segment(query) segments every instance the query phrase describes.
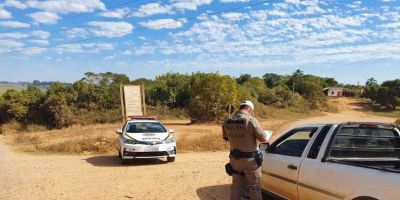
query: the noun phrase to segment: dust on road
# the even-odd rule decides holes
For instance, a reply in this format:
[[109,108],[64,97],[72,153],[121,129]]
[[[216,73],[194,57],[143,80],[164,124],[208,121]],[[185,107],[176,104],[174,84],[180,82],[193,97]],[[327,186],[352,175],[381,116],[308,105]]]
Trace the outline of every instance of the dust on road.
[[[129,165],[123,166],[115,155],[75,156],[36,156],[12,152],[6,144],[4,136],[0,136],[0,199],[4,200],[23,199],[147,199],[219,199],[228,199],[230,178],[224,173],[224,164],[228,161],[227,152],[193,153],[178,154],[176,162],[168,163],[161,159],[140,160],[132,161]],[[346,121],[369,121],[394,122],[394,118],[377,117],[366,114],[354,103],[350,100],[337,100],[341,113],[327,113],[323,116],[310,118],[291,123],[281,128],[281,131],[275,137],[284,130],[300,124],[327,123]]]

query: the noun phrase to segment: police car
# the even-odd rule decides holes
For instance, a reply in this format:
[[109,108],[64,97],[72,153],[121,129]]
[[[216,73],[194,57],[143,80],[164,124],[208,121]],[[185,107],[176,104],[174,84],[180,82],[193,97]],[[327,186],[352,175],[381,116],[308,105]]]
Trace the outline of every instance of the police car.
[[120,135],[119,138],[120,145],[119,146],[119,156],[123,165],[128,159],[145,158],[161,158],[166,157],[168,162],[174,162],[176,154],[176,139],[172,136],[173,130],[167,130],[163,124],[152,117],[137,117],[131,119],[127,121],[121,130],[117,130],[116,133]]

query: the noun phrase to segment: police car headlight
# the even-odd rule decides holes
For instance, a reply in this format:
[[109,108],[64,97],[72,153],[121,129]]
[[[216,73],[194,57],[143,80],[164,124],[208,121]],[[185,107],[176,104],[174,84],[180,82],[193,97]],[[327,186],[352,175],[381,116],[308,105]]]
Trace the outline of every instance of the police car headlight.
[[169,138],[165,140],[164,139],[164,143],[175,143],[176,142],[175,138],[171,137],[173,138]]
[[136,141],[131,139],[123,138],[122,139],[123,143],[128,144],[135,144]]

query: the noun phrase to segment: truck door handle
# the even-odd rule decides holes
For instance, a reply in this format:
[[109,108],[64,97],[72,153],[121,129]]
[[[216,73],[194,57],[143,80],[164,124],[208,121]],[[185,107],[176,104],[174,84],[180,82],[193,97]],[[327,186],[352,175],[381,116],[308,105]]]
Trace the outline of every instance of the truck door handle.
[[293,170],[297,170],[298,169],[297,166],[294,165],[294,164],[290,164],[286,167]]

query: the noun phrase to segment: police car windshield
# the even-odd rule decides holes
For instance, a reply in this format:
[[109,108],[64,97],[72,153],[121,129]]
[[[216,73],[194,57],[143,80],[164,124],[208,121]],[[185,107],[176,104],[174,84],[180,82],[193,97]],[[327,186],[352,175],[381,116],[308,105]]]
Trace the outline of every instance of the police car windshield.
[[157,122],[132,122],[127,124],[126,131],[128,133],[156,133],[167,132],[167,131],[163,125],[161,123]]

